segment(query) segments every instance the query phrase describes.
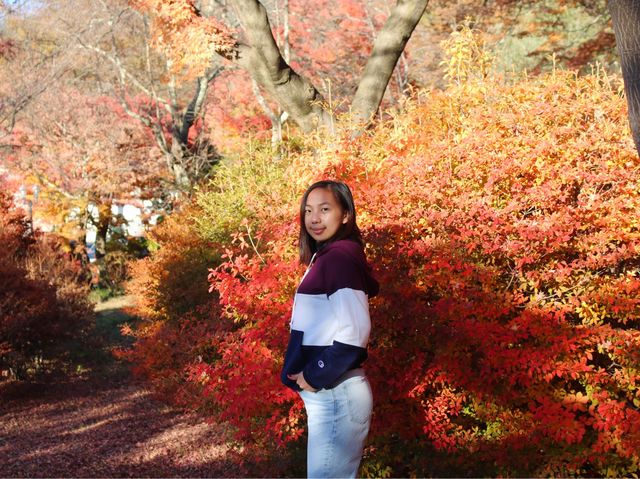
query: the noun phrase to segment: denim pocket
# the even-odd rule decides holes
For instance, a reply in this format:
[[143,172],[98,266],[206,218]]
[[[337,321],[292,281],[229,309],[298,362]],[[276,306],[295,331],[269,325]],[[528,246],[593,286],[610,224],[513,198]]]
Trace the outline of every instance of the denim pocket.
[[342,385],[345,389],[347,397],[347,404],[350,420],[360,424],[366,424],[370,419],[373,403],[371,389],[368,380],[364,377],[355,377],[347,380]]

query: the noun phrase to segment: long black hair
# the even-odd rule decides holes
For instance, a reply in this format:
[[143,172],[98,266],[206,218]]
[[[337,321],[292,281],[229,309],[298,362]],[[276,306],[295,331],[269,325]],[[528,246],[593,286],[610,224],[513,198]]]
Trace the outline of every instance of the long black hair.
[[[342,239],[350,239],[364,246],[361,232],[356,221],[356,209],[351,191],[345,183],[329,180],[323,180],[315,183],[308,187],[303,196],[301,201],[299,219],[300,224],[299,243],[299,252],[300,262],[304,264],[309,264],[314,253],[322,246],[327,243]],[[340,206],[343,212],[347,214],[347,222],[341,225],[339,229],[334,236],[327,241],[320,244],[307,232],[305,224],[305,213],[307,200],[310,192],[318,188],[322,188],[330,191]]]

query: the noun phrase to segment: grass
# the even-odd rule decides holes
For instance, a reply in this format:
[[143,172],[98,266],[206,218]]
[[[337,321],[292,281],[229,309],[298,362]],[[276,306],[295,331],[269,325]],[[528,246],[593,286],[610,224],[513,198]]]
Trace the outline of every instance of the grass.
[[109,378],[117,380],[126,377],[129,373],[129,365],[115,358],[112,352],[114,348],[127,348],[132,344],[133,338],[121,334],[121,327],[138,319],[125,313],[123,309],[130,304],[131,298],[124,296],[110,298],[104,301],[98,302],[95,307],[95,321],[94,326],[87,336],[81,339],[74,339],[61,346],[67,353],[62,368],[68,375],[77,377],[98,376],[105,379]]
[[123,312],[121,308],[110,308],[97,311],[96,316],[95,333],[100,337],[108,344],[114,346],[128,346],[131,342],[131,338],[122,335],[121,330],[122,326],[135,320],[135,318]]
[[89,299],[93,302],[97,304],[104,302],[111,298],[116,296],[115,292],[111,288],[105,287],[100,287],[91,290],[89,294]]

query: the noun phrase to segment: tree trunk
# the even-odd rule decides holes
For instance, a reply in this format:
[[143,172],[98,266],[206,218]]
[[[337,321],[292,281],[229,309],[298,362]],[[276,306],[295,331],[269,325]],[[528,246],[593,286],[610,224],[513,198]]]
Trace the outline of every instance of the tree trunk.
[[640,157],[640,0],[609,0],[609,9],[613,24],[617,46],[620,57],[623,77],[628,106],[629,123],[637,151]]
[[[232,2],[249,41],[249,45],[238,44],[234,58],[221,52],[225,57],[235,60],[248,70],[256,81],[271,94],[285,112],[305,131],[310,131],[322,126],[331,127],[333,123],[329,112],[324,109],[322,97],[316,88],[306,79],[294,71],[283,57],[274,38],[264,6],[257,0],[233,0]],[[367,124],[376,113],[396,64],[414,30],[427,7],[428,0],[398,0],[382,30],[375,41],[372,54],[366,66],[352,105],[352,110],[360,124]]]
[[375,40],[373,50],[366,65],[362,78],[358,86],[352,105],[352,112],[357,123],[369,123],[377,111],[396,64],[415,28],[422,17],[427,6],[429,0],[398,0],[385,24]]
[[[117,95],[120,103],[126,113],[152,131],[156,144],[164,156],[167,166],[174,178],[173,183],[178,191],[190,191],[194,185],[206,175],[219,158],[214,148],[201,148],[199,152],[194,152],[189,140],[189,133],[206,105],[209,83],[223,71],[223,67],[213,65],[201,76],[196,79],[194,91],[188,104],[184,108],[178,98],[175,79],[169,73],[168,92],[164,98],[157,93],[161,90],[156,82],[152,58],[150,53],[152,41],[147,20],[144,16],[141,20],[143,27],[144,55],[143,59],[145,71],[131,70],[127,58],[122,56],[114,30],[108,33],[111,46],[96,44],[85,40],[78,32],[69,33],[81,48],[95,53],[107,61],[114,69],[118,82]],[[124,16],[133,7],[125,6],[112,12],[103,1],[105,17],[99,23],[117,24],[120,16]],[[136,107],[131,101],[131,90],[142,94],[151,99],[154,107],[146,111]],[[166,135],[167,127],[171,135],[171,142]],[[166,114],[171,116],[171,122],[166,121]],[[171,71],[170,67],[166,64],[166,71]],[[200,157],[201,153],[208,156]]]
[[111,209],[111,202],[102,202],[97,204],[99,218],[98,219],[95,245],[96,243],[96,253],[97,257],[103,257],[106,253],[107,234],[111,223],[112,214]]
[[273,96],[279,104],[304,131],[311,131],[322,125],[330,125],[329,115],[323,107],[323,99],[321,95],[308,79],[301,76],[290,67],[282,56],[272,33],[266,10],[258,0],[234,0],[233,4],[249,41],[249,46],[239,45],[237,59],[243,67],[247,69],[255,80]]
[[[189,104],[183,112],[179,113],[177,103],[172,101],[171,106],[173,123],[172,128],[172,141],[170,149],[166,152],[168,165],[174,175],[174,182],[180,191],[189,191],[201,179],[200,175],[215,164],[217,156],[198,159],[194,157],[200,154],[207,155],[206,151],[198,152],[190,151],[189,144],[189,133],[196,120],[201,114],[206,101],[209,83],[222,72],[223,67],[211,68],[201,77],[197,78],[195,91]],[[208,174],[208,170],[203,173]]]
[[178,191],[186,192],[190,190],[193,185],[185,165],[187,161],[188,152],[185,147],[180,141],[180,139],[177,135],[173,135],[170,152],[165,154],[167,161],[167,165],[173,174],[174,180],[174,185],[177,187]]

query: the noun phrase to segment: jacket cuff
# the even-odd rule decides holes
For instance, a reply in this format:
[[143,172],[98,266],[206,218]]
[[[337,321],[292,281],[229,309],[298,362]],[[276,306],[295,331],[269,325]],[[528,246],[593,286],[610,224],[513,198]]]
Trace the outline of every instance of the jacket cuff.
[[316,385],[309,381],[307,377],[304,373],[304,371],[300,374],[302,374],[304,379],[307,383],[308,384],[313,388],[317,390],[319,390],[323,388],[321,387]]

